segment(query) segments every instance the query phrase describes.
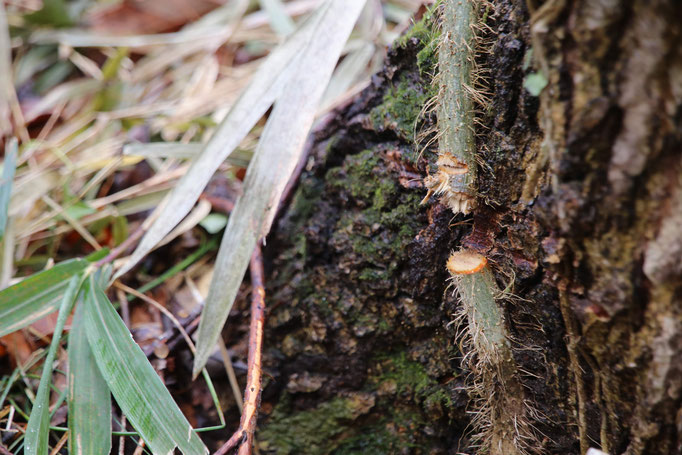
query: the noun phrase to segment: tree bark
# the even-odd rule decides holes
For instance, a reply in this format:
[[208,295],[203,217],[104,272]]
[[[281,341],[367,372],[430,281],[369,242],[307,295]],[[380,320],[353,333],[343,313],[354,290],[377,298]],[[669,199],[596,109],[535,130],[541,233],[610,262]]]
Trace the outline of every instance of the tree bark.
[[262,452],[283,454],[412,453],[435,454],[478,453],[472,427],[471,379],[453,320],[458,306],[444,265],[450,252],[464,247],[485,255],[505,298],[500,300],[522,389],[516,391],[532,404],[535,435],[529,451],[546,454],[584,454],[590,446],[612,454],[682,454],[682,153],[682,9],[676,1],[539,1],[497,0],[486,19],[491,50],[476,57],[488,71],[489,109],[477,114],[478,204],[472,215],[456,215],[435,201],[419,205],[426,192],[422,182],[435,163],[434,113],[423,109],[439,90],[430,83],[435,70],[438,38],[437,15],[428,14],[392,46],[383,69],[368,88],[312,138],[311,154],[292,201],[268,240],[265,371],[272,376],[265,386],[257,441]]

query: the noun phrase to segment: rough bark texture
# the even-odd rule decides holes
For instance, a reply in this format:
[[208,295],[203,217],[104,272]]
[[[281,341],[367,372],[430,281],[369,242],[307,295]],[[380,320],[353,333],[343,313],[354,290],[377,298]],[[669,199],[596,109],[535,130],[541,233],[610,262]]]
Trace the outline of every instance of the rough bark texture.
[[264,388],[262,417],[256,438],[263,452],[283,454],[370,453],[477,453],[471,442],[467,371],[459,364],[462,357],[451,322],[458,303],[448,288],[445,262],[450,251],[464,245],[487,256],[501,288],[507,288],[510,297],[502,302],[522,383],[537,410],[537,452],[574,455],[594,446],[613,454],[682,454],[682,307],[679,303],[682,292],[682,170],[680,160],[682,101],[681,9],[675,1],[550,1],[546,3],[500,0],[487,18],[493,50],[479,59],[490,71],[491,109],[479,114],[478,147],[480,152],[479,203],[472,217],[455,216],[436,202],[418,205],[425,192],[421,181],[434,161],[434,151],[415,143],[415,132],[428,130],[435,118],[420,111],[436,90],[431,84],[438,34],[434,19],[428,15],[392,47],[384,68],[368,88],[323,131],[316,135],[313,151],[294,198],[268,241],[268,326],[266,334],[266,369],[273,377]]

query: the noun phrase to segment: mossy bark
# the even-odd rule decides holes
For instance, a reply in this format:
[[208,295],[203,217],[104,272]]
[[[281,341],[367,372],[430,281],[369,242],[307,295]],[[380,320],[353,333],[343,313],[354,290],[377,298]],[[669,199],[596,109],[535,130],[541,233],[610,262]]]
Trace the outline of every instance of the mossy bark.
[[438,31],[431,17],[417,24],[391,48],[385,66],[369,86],[323,130],[316,133],[310,158],[294,197],[267,242],[268,308],[265,367],[271,378],[265,386],[257,440],[262,453],[478,453],[471,443],[468,386],[472,380],[463,364],[452,321],[458,304],[448,284],[445,263],[451,250],[466,247],[487,256],[499,286],[510,298],[500,300],[524,392],[533,405],[538,453],[577,454],[596,446],[612,454],[682,454],[682,377],[679,373],[682,355],[682,162],[682,58],[680,9],[674,1],[587,2],[499,0],[486,19],[492,51],[477,58],[489,71],[490,111],[478,115],[477,148],[479,152],[478,205],[471,216],[455,215],[435,201],[419,206],[426,191],[422,183],[437,154],[414,139],[435,124],[434,114],[421,114],[423,105],[437,92],[430,83],[436,63]]

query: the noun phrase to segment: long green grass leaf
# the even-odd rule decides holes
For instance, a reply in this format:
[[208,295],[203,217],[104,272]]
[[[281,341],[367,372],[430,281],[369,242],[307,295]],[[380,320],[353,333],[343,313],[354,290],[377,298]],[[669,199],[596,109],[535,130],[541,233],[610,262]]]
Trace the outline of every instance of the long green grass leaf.
[[140,348],[134,341],[125,325],[94,278],[91,275],[84,285],[85,311],[85,327],[90,347],[100,371],[122,411],[126,414],[131,423],[140,434],[154,454],[166,455],[172,454],[176,446],[186,455],[203,455],[209,452],[188,422]]
[[167,199],[152,216],[154,220],[127,263],[116,273],[115,278],[124,274],[151,251],[190,211],[208,182],[223,161],[230,155],[283,91],[296,67],[296,63],[300,58],[300,49],[312,40],[313,32],[317,29],[321,16],[328,8],[328,3],[324,3],[313,16],[306,21],[285,43],[270,54],[257,71],[248,87],[233,106],[214,134],[205,145],[201,153],[175,187]]
[[8,218],[8,210],[12,187],[16,166],[16,162],[18,150],[17,140],[13,137],[5,148],[5,157],[3,165],[2,178],[0,182],[0,240],[4,239]]
[[84,317],[85,305],[81,302],[76,308],[68,341],[68,420],[69,434],[68,445],[70,454],[87,455],[105,455],[110,453],[111,447],[111,398],[109,389],[97,366],[89,346],[85,329],[85,321]]
[[87,259],[72,259],[58,264],[51,268],[33,275],[12,286],[0,291],[0,337],[27,326],[58,309],[59,304],[69,283],[69,279],[84,270],[90,263]]
[[26,431],[24,455],[47,455],[49,450],[49,425],[50,421],[49,400],[49,395],[53,365],[63,329],[67,318],[70,313],[82,280],[80,276],[74,275],[69,281],[61,302],[59,315],[55,327],[50,347],[45,360],[39,386],[27,426]]
[[306,138],[314,120],[319,103],[343,48],[366,0],[331,0],[315,31],[314,36],[301,52],[296,67],[287,84],[287,88],[278,99],[266,125],[246,175],[243,196],[239,198],[231,215],[220,247],[206,305],[203,311],[198,332],[197,349],[193,371],[195,377],[200,373],[215,346],[233,303],[250,258],[257,241],[268,233],[284,188],[299,159]]

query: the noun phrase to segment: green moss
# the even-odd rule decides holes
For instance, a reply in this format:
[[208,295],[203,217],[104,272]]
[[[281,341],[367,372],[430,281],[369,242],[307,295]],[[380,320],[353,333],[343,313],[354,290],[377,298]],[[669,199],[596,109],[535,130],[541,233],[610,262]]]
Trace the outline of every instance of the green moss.
[[448,408],[452,407],[452,400],[446,387],[440,384],[428,374],[424,366],[420,363],[409,359],[405,350],[390,355],[377,357],[376,362],[380,367],[377,375],[370,378],[370,382],[375,384],[388,383],[395,386],[395,393],[399,396],[409,394],[423,407],[425,412],[432,412],[434,407],[444,406]]
[[[270,416],[261,424],[257,439],[265,444],[262,453],[348,454],[439,453],[450,436],[447,428],[454,415],[455,382],[440,384],[439,379],[452,375],[448,346],[453,344],[438,332],[438,307],[425,298],[411,299],[404,282],[409,277],[407,248],[427,222],[419,204],[424,191],[402,187],[399,176],[400,168],[408,162],[416,163],[419,151],[414,137],[432,118],[421,119],[422,108],[433,95],[429,74],[435,73],[438,32],[431,29],[433,19],[429,15],[395,43],[403,57],[390,60],[389,80],[377,99],[381,104],[370,111],[368,120],[379,134],[374,139],[344,140],[331,136],[313,173],[305,173],[283,224],[294,241],[288,252],[278,257],[277,278],[286,290],[280,299],[288,302],[286,310],[281,307],[275,312],[288,314],[276,323],[290,333],[294,318],[302,319],[304,328],[288,334],[281,352],[289,360],[301,359],[313,352],[335,364],[348,362],[349,379],[336,387],[338,395],[330,397],[325,392],[290,395],[284,391]],[[355,397],[346,395],[349,388],[362,390]],[[389,352],[370,360],[365,352],[381,353]],[[407,344],[411,346],[400,352],[393,351]],[[419,341],[410,338],[419,329]],[[320,373],[315,365],[310,372]]]
[[415,448],[424,448],[421,444],[417,443],[414,436],[425,423],[421,415],[415,413],[409,409],[393,408],[388,416],[381,419],[376,423],[367,426],[360,432],[344,440],[332,454],[337,455],[349,455],[353,454],[374,455],[380,455],[396,453],[413,453]]
[[349,192],[353,199],[367,201],[373,197],[377,183],[377,172],[381,159],[380,155],[371,150],[366,150],[358,154],[347,156],[343,166],[331,169],[327,174],[326,179],[329,185],[338,190]]
[[356,394],[350,397],[336,398],[320,404],[316,408],[295,412],[292,408],[290,396],[285,394],[279,402],[263,429],[257,435],[262,447],[275,453],[287,455],[303,453],[312,455],[321,454],[329,454],[342,443],[340,438],[348,429],[348,424],[365,414],[374,406],[374,400],[371,395],[363,394]]
[[416,86],[405,78],[401,78],[397,85],[390,85],[384,96],[381,104],[370,111],[369,116],[371,122],[374,128],[380,131],[387,129],[393,130],[402,138],[409,142],[413,142],[415,138],[415,132],[420,113],[423,107],[431,96],[430,93],[422,91],[421,87]]
[[[413,394],[430,411],[433,403],[449,402],[446,391],[433,379],[427,375],[422,365],[408,359],[404,351],[389,356],[379,357],[377,361],[382,371],[379,376],[370,377],[364,392],[358,393],[345,397],[338,397],[309,409],[296,411],[290,396],[286,392],[257,436],[262,448],[267,452],[287,455],[296,453],[341,455],[357,453],[370,454],[403,453],[407,449],[424,448],[419,431],[426,423],[424,412],[413,406],[396,405],[392,395]],[[392,383],[390,387],[394,392],[383,396],[381,406],[387,412],[358,421],[375,408],[377,392],[387,380]]]
[[335,228],[335,240],[337,244],[350,243],[353,252],[356,256],[354,262],[365,267],[359,269],[358,279],[366,281],[385,280],[395,272],[404,248],[416,234],[418,227],[414,216],[419,210],[419,194],[401,192],[399,185],[392,176],[384,176],[385,165],[381,154],[371,150],[367,150],[355,155],[347,156],[343,166],[329,171],[326,178],[330,186],[336,190],[348,193],[350,197],[349,203],[361,207],[361,211],[345,210],[341,213]]
[[437,63],[437,51],[440,34],[438,27],[434,25],[436,19],[433,7],[423,15],[420,21],[416,23],[403,35],[395,42],[395,47],[400,48],[405,48],[416,40],[420,49],[417,55],[417,64],[421,75],[433,74],[435,68]]
[[421,364],[410,360],[404,350],[390,356],[385,356],[377,358],[377,362],[382,365],[382,372],[377,379],[379,381],[394,381],[397,387],[396,391],[398,394],[407,393],[414,393],[420,395],[429,388],[437,384],[436,381],[430,378]]

